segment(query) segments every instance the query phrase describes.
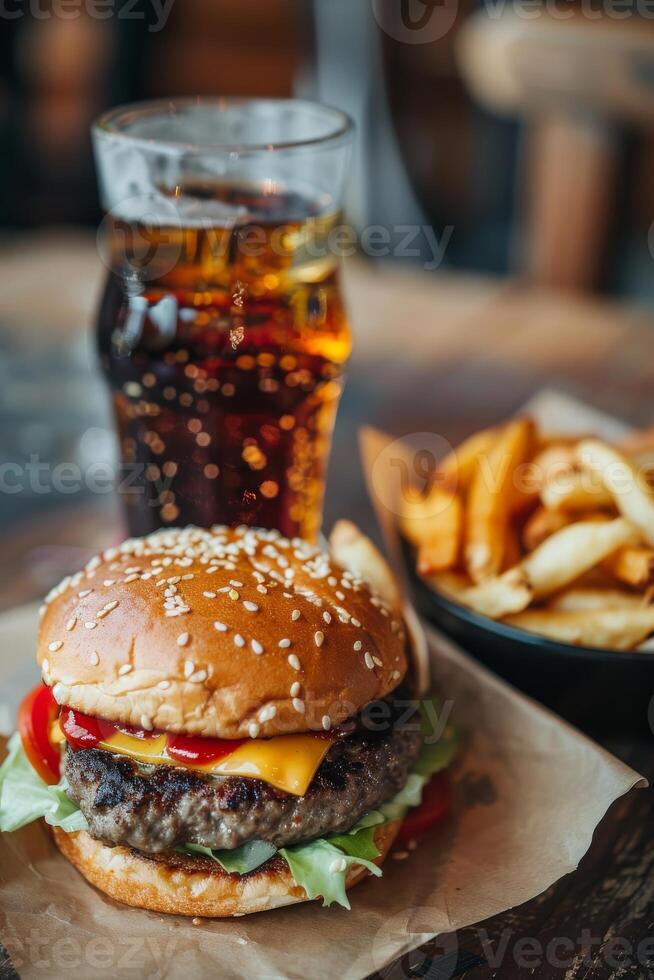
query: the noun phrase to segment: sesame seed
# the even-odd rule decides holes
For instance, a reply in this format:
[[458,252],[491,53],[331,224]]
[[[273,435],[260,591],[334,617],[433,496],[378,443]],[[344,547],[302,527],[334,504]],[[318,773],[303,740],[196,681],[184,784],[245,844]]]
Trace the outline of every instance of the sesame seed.
[[201,683],[207,679],[207,670],[201,669],[193,673],[189,678],[190,682],[195,683]]
[[78,597],[80,598],[84,598],[89,595],[93,592],[93,589],[86,589],[79,592],[78,593]]
[[84,625],[86,629],[91,630],[97,627],[97,621],[88,621],[84,623]]
[[142,728],[149,731],[153,729],[153,723],[151,718],[147,714],[142,714],[140,718],[140,723]]
[[354,651],[360,651],[362,648],[362,641],[358,640],[354,642],[353,647]]
[[251,601],[247,600],[243,602],[244,608],[248,611],[254,613],[258,612],[259,608],[257,604]]
[[322,726],[324,730],[330,730],[331,726],[331,719],[329,715],[324,715],[322,718]]
[[243,582],[235,580],[230,580],[229,584],[234,587],[237,588],[242,588],[243,586]]
[[288,638],[284,638],[280,640],[278,644],[279,648],[284,649],[288,649],[291,645],[291,640]]
[[72,631],[76,625],[77,619],[76,617],[73,617],[69,619],[65,625],[65,627],[67,631]]
[[251,723],[248,727],[248,733],[251,738],[255,739],[258,737],[260,729],[259,725],[255,723]]
[[294,609],[291,614],[291,617],[292,621],[296,621],[300,618],[301,614],[300,610],[296,609]]
[[409,857],[409,851],[404,851],[400,850],[402,851],[397,851],[393,853],[392,857],[396,860],[403,860]]
[[373,661],[376,666],[380,667],[384,666],[382,661],[379,657],[375,656],[372,657]]
[[258,718],[261,723],[265,722],[274,718],[277,712],[277,709],[275,705],[268,704],[261,708],[258,714]]
[[112,579],[107,579],[103,581],[103,585],[108,588],[114,585],[116,580]]
[[163,680],[158,683],[158,688],[162,690],[166,690],[170,688],[171,684],[169,680]]
[[320,648],[324,641],[324,634],[320,631],[316,631],[314,635],[314,640],[317,647]]
[[345,857],[339,857],[330,862],[328,868],[329,872],[333,874],[338,873],[345,871],[347,867],[347,863]]
[[365,663],[367,668],[372,670],[374,667],[374,662],[372,657],[370,653],[366,651],[364,658]]
[[189,641],[189,636],[188,632],[183,632],[177,636],[177,646],[183,647],[187,645]]
[[250,644],[253,652],[258,655],[262,654],[265,651],[261,643],[255,639],[252,639]]
[[54,652],[58,651],[63,645],[63,641],[59,640],[51,642],[48,646],[49,651]]
[[133,573],[129,575],[124,579],[124,583],[128,584],[138,579],[139,575],[137,573]]
[[225,632],[229,629],[228,628],[225,624],[219,621],[215,621],[213,625],[216,630],[220,632]]
[[194,673],[195,669],[195,665],[191,660],[187,660],[184,665],[184,675],[187,679]]
[[292,702],[292,706],[295,711],[301,714],[304,714],[306,709],[304,701],[298,698],[293,698]]
[[119,600],[114,600],[107,603],[104,607],[105,612],[109,612],[113,610],[118,607],[119,603]]
[[232,588],[229,592],[228,594],[230,598],[231,599],[235,601],[239,599],[239,592]]
[[297,681],[291,685],[290,689],[290,693],[291,697],[297,697],[300,693],[301,687],[300,683]]
[[239,647],[245,646],[245,640],[241,634],[236,633],[233,638],[234,644]]
[[301,670],[301,665],[299,659],[296,654],[293,653],[288,656],[288,663],[293,669],[297,671]]
[[99,663],[99,659],[100,661],[99,655],[97,651],[92,651],[89,656],[90,663],[96,667]]
[[203,595],[205,598],[212,599],[216,598],[216,593],[212,591],[205,591],[204,590]]
[[361,624],[359,620],[352,617],[351,620],[351,624],[357,628],[361,628]]
[[323,614],[323,619],[327,624],[331,623],[331,619],[332,619],[331,615],[328,611],[324,611]]
[[118,673],[122,676],[132,671],[132,665],[128,663],[127,664],[123,664],[119,669]]

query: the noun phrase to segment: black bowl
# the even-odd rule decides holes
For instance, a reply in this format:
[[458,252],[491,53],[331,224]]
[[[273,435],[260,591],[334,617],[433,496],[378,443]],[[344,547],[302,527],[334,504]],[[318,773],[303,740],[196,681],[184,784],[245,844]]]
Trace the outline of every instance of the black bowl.
[[654,653],[624,652],[578,646],[552,640],[487,618],[434,591],[415,571],[409,550],[405,554],[415,605],[420,613],[470,654],[521,690],[550,707],[569,721],[589,732],[654,731]]

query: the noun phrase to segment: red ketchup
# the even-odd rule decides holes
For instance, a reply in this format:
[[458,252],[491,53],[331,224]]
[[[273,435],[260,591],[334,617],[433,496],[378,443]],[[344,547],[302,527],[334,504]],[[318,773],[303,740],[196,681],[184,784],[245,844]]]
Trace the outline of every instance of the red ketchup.
[[247,739],[237,739],[231,740],[203,737],[191,737],[180,735],[169,735],[167,749],[168,756],[182,763],[205,764],[216,761],[234,752]]

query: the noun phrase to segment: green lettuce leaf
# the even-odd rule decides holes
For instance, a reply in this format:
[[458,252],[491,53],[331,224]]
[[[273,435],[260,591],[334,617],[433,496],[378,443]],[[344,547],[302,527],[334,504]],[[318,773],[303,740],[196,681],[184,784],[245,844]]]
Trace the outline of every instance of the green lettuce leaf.
[[40,818],[44,818],[48,824],[60,827],[67,832],[88,829],[86,819],[67,794],[67,787],[64,781],[54,786],[47,785],[33,768],[24,752],[19,734],[15,733],[8,743],[8,754],[0,769],[0,831],[14,831]]
[[375,826],[368,826],[340,835],[330,835],[327,839],[328,843],[339,848],[345,853],[354,857],[360,857],[370,860],[374,860],[380,853],[374,841],[375,830]]
[[431,724],[427,719],[426,713],[423,708],[421,715],[421,730],[425,740],[419,757],[413,771],[420,775],[429,777],[448,767],[457,751],[459,743],[459,733],[453,725],[447,724],[438,739],[431,743]]
[[[279,852],[286,860],[296,883],[303,887],[310,899],[322,897],[324,907],[336,902],[348,910],[350,906],[345,889],[345,880],[348,869],[354,865],[362,865],[377,877],[381,876],[381,869],[369,860],[362,856],[346,853],[326,839],[319,839],[312,842],[281,849]],[[362,843],[362,847],[366,848],[368,844]]]
[[179,847],[178,851],[194,854],[201,854],[214,860],[227,872],[243,874],[250,872],[264,863],[271,857],[277,853],[277,849],[267,842],[254,840],[232,850],[223,849],[213,850],[205,846],[194,844],[186,844]]

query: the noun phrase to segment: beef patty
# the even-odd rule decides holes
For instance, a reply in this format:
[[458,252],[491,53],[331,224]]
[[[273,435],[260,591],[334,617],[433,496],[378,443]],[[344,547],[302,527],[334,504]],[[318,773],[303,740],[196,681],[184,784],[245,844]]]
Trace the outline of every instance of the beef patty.
[[392,727],[380,735],[359,729],[336,742],[324,758],[306,794],[300,797],[283,792],[262,781],[243,777],[204,776],[180,767],[143,765],[101,749],[66,750],[64,769],[70,795],[86,817],[92,837],[111,845],[122,844],[150,853],[166,852],[183,843],[195,843],[215,849],[232,849],[249,840],[263,840],[279,847],[331,833],[348,831],[367,812],[393,797],[403,786],[420,750],[421,737],[413,725],[404,728]]

